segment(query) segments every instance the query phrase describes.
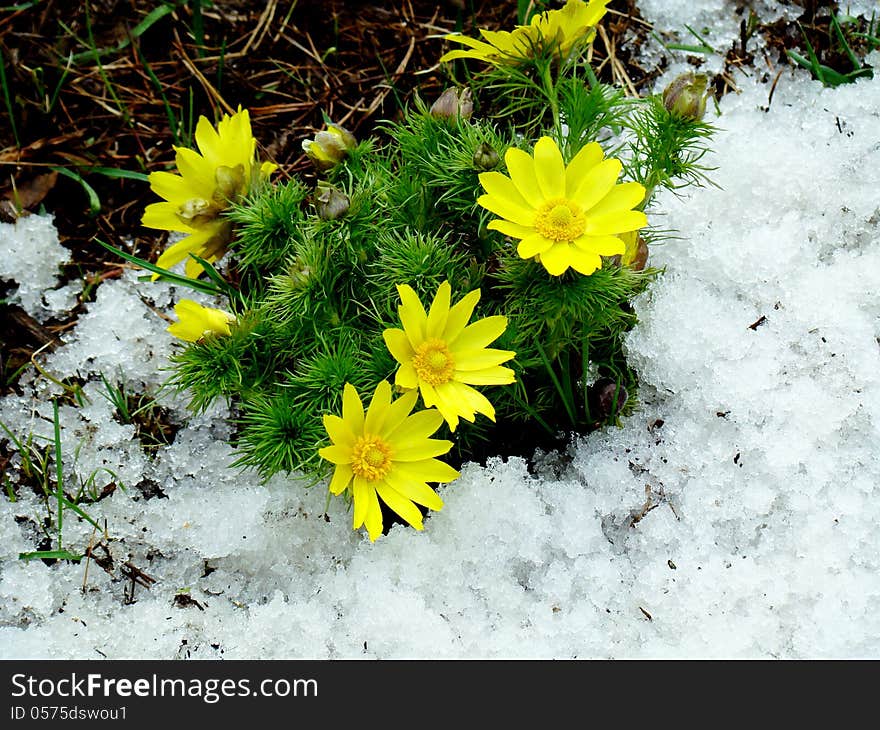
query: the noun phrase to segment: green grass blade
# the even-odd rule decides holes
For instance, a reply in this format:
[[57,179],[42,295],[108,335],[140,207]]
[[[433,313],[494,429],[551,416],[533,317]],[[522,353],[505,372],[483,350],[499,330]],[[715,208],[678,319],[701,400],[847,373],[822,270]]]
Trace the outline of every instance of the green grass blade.
[[149,176],[143,173],[116,168],[98,167],[88,168],[88,172],[100,174],[113,179],[130,179],[145,182],[149,182]]
[[5,56],[0,52],[0,86],[2,86],[2,90],[4,102],[7,112],[15,141],[17,147],[21,147],[20,139],[18,133],[14,112],[9,90],[5,69]]
[[164,92],[164,87],[143,55],[137,43],[135,47],[136,54],[141,64],[161,98],[168,119],[170,131],[176,145],[180,145],[181,141],[177,131],[180,124]]
[[89,203],[89,214],[93,217],[100,213],[101,207],[101,202],[95,190],[86,182],[82,176],[68,168],[53,166],[49,168],[79,183],[88,197]]
[[808,38],[808,37],[800,23],[797,24],[802,33],[807,50],[811,65],[811,69],[813,73],[819,81],[825,84],[825,78],[822,72],[822,68],[814,49]]
[[572,425],[576,425],[576,417],[573,405],[569,400],[564,389],[552,367],[552,365],[542,347],[540,342],[536,341],[535,344],[537,348],[543,364],[555,388],[559,394],[562,400]]
[[18,502],[15,494],[14,489],[7,475],[3,474],[4,482],[4,487],[7,494],[8,499],[13,503]]
[[98,244],[127,261],[147,270],[160,275],[160,279],[184,286],[203,293],[218,296],[225,296],[226,292],[209,283],[189,278],[172,272],[126,252],[100,240],[95,239]]
[[60,427],[58,403],[57,399],[53,399],[53,409],[54,441],[56,472],[57,520],[58,550],[62,550],[63,510],[65,501],[63,494],[63,476],[61,446]]
[[132,39],[138,38],[158,21],[173,12],[176,7],[168,4],[161,4],[155,8],[139,23],[129,31],[128,37],[122,40],[114,47],[102,49],[94,49],[76,54],[72,56],[73,63],[78,64],[89,61],[98,61],[101,57],[119,52],[127,48],[131,43]]
[[859,70],[862,66],[861,62],[853,51],[846,39],[838,21],[834,14],[832,14],[830,20],[832,28],[840,44],[853,66],[853,70]]
[[198,264],[202,266],[209,279],[214,282],[219,289],[223,290],[230,299],[234,298],[236,292],[222,276],[211,263],[195,254],[189,253],[190,257],[194,259]]
[[102,529],[100,525],[77,505],[66,498],[62,496],[63,503],[66,507],[74,512],[98,529]]
[[21,553],[18,556],[19,560],[47,559],[68,560],[75,562],[80,562],[83,556],[73,554],[64,548],[57,550],[40,551]]
[[685,27],[700,43],[700,47],[704,49],[704,52],[709,53],[715,53],[715,49],[699,34],[691,27],[685,23]]
[[201,0],[191,0],[190,3],[193,16],[193,35],[196,45],[197,53],[199,57],[204,57],[204,24],[201,6]]

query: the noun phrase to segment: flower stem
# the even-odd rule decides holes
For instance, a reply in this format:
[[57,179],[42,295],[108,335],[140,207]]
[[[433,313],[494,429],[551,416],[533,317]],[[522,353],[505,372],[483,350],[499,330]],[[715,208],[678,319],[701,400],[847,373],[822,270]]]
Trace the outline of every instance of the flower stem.
[[551,109],[556,137],[561,147],[564,143],[560,114],[558,97],[551,73],[551,63],[547,63],[541,70],[541,74],[543,85],[543,90]]

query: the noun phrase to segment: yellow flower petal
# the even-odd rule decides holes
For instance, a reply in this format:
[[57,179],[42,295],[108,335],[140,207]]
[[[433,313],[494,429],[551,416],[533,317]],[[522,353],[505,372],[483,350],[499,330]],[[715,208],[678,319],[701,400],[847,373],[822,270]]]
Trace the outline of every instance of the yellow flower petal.
[[441,336],[445,327],[450,308],[451,292],[451,286],[448,281],[444,281],[439,286],[435,297],[432,303],[427,317],[426,328],[426,338],[437,338]]
[[413,527],[418,530],[423,530],[422,514],[418,507],[410,500],[405,497],[398,492],[386,482],[380,482],[375,486],[379,496],[386,505]]
[[507,325],[507,317],[497,315],[485,318],[467,326],[457,338],[449,343],[453,350],[453,354],[458,351],[476,350],[485,347],[500,336],[504,331]]
[[[197,123],[195,138],[199,150],[209,163],[215,168],[224,162],[222,162],[222,146],[220,136],[206,117],[200,116]],[[225,127],[225,119],[217,126],[221,128]]]
[[401,449],[394,454],[394,462],[411,462],[420,461],[445,454],[452,448],[453,442],[446,440],[427,439],[416,445]]
[[621,238],[613,236],[582,236],[573,242],[575,247],[585,252],[597,254],[601,256],[611,256],[622,254],[626,251],[626,244]]
[[447,320],[443,336],[447,343],[453,342],[459,335],[465,327],[470,319],[476,306],[480,299],[481,295],[480,289],[475,289],[464,296],[461,300],[451,307]]
[[362,402],[356,390],[353,385],[346,383],[343,392],[343,403],[342,418],[350,427],[354,433],[362,433],[365,419]]
[[529,236],[525,238],[518,244],[517,251],[519,256],[524,259],[530,258],[547,250],[553,245],[553,241],[536,232],[532,232]]
[[534,233],[534,228],[499,219],[494,219],[486,226],[490,230],[496,230],[505,235],[515,238],[524,238]]
[[206,159],[193,150],[183,147],[175,147],[175,163],[183,178],[192,186],[193,190],[200,197],[210,201],[212,198],[215,185],[214,177],[216,169],[210,165]]
[[507,200],[516,205],[522,208],[536,207],[528,202],[520,193],[513,181],[511,179],[499,172],[486,172],[479,175],[479,180],[487,194],[499,199]]
[[401,329],[390,328],[383,331],[383,338],[389,351],[398,363],[407,363],[414,357],[414,351],[404,331]]
[[602,265],[601,257],[596,253],[588,252],[576,247],[572,247],[570,251],[569,265],[583,275],[590,275]]
[[321,448],[318,452],[321,457],[330,462],[338,465],[351,464],[352,458],[352,452],[350,447],[333,444],[329,446]]
[[370,434],[378,434],[381,430],[391,402],[391,385],[386,381],[381,381],[376,388],[369,405],[366,413],[364,425],[364,432]]
[[180,320],[170,325],[167,329],[172,335],[186,341],[195,342],[207,335],[215,335],[226,336],[231,334],[230,323],[236,319],[231,314],[215,308],[205,307],[192,300],[182,298],[175,306],[174,311]]
[[547,136],[542,136],[534,147],[534,165],[537,182],[546,200],[565,196],[565,164],[560,151],[553,139]]
[[[461,418],[470,422],[474,422],[475,418],[474,410],[469,405],[460,391],[461,384],[453,380],[436,386],[435,390],[437,395],[437,407],[448,423],[453,419],[457,424],[457,419]],[[450,424],[451,430],[455,430]],[[454,415],[454,418],[449,418]]]
[[486,194],[479,197],[477,201],[479,205],[500,216],[515,223],[525,226],[533,226],[537,215],[533,209],[517,205],[505,199],[499,198]]
[[460,382],[475,385],[504,385],[516,382],[514,370],[504,367],[498,366],[477,371],[470,371],[461,373],[458,379]]
[[405,393],[392,402],[388,408],[379,430],[377,434],[387,441],[391,441],[391,436],[407,419],[418,399],[418,392],[413,390]]
[[364,523],[367,529],[370,540],[374,541],[381,536],[383,529],[383,523],[382,514],[377,495],[375,489],[370,489],[367,497],[368,501],[367,508],[367,512],[365,516]]
[[338,464],[335,469],[328,488],[331,493],[335,495],[341,494],[348,486],[353,478],[353,472],[350,466],[346,464]]
[[640,211],[616,211],[601,215],[588,217],[584,234],[593,236],[620,233],[636,230],[647,225],[646,215]]
[[628,182],[615,185],[612,190],[599,201],[586,213],[589,217],[622,210],[629,210],[641,203],[645,195],[645,188],[637,182]]
[[395,384],[401,388],[409,389],[418,387],[419,383],[418,376],[411,361],[402,363],[395,376]]
[[515,352],[510,351],[487,348],[467,351],[457,351],[455,357],[456,371],[469,371],[478,370],[499,365],[515,357]]
[[[396,464],[391,473],[405,478],[410,481],[417,482],[430,482],[447,483],[453,481],[459,477],[460,473],[454,468],[442,461],[433,458],[420,461]],[[440,507],[434,507],[405,491],[395,481],[395,488],[418,503],[436,510]],[[439,500],[438,496],[432,490],[432,494]]]
[[538,208],[544,202],[544,198],[539,187],[535,171],[534,159],[526,152],[517,148],[509,148],[505,154],[505,162],[510,177],[518,191],[531,207]]
[[480,413],[488,417],[491,421],[495,422],[495,410],[491,403],[483,394],[467,385],[461,383],[457,383],[460,397],[464,399],[475,413]]
[[558,242],[546,251],[541,253],[541,263],[551,275],[558,276],[565,272],[569,267],[569,263],[571,256],[571,246],[566,242]]
[[582,179],[571,199],[584,210],[589,210],[607,195],[613,188],[622,168],[621,162],[616,159],[606,159],[593,167]]
[[575,156],[569,164],[565,171],[566,185],[566,196],[573,199],[580,182],[589,171],[603,160],[604,154],[600,145],[595,141],[584,146]]
[[408,285],[403,284],[397,287],[402,304],[398,309],[398,313],[405,332],[413,349],[417,348],[425,339],[425,334],[427,319],[427,315],[415,291]]
[[[409,464],[399,464],[388,474],[387,483],[406,498],[416,503],[435,511],[442,509],[444,501],[424,481],[450,481],[455,478],[442,480],[433,479],[423,476],[424,467],[415,465],[425,465],[431,462],[438,464],[443,463],[432,459],[421,462],[413,462]],[[452,470],[457,477],[458,472]]]
[[150,173],[149,180],[151,190],[161,197],[178,205],[183,203],[190,198],[201,197],[201,192],[199,188],[194,189],[192,183],[177,175],[163,171]]
[[352,490],[354,507],[353,512],[353,529],[357,529],[363,524],[368,512],[370,497],[375,495],[375,489],[362,477],[354,475],[353,480],[353,488]]
[[168,202],[152,203],[146,207],[141,220],[142,225],[146,227],[170,231],[180,231],[187,232],[193,229],[181,221],[180,217],[177,215],[178,207]]
[[430,409],[417,412],[400,421],[395,428],[387,431],[386,439],[392,444],[395,449],[405,449],[425,440],[437,431],[443,421],[442,415],[436,410]]
[[[187,258],[184,269],[185,274],[188,278],[195,279],[199,277],[204,270],[204,266],[192,258]],[[216,256],[200,256],[211,264],[216,260]],[[197,255],[204,252],[191,252]]]

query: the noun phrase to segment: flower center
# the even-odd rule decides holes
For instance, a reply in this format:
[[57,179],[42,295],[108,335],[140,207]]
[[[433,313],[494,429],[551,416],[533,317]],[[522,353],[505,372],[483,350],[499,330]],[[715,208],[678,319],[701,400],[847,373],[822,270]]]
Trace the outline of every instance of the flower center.
[[228,166],[222,165],[217,168],[215,172],[215,179],[216,187],[213,193],[213,200],[220,205],[236,201],[245,190],[245,174],[244,165],[240,163],[233,168]]
[[190,198],[180,205],[177,211],[177,216],[184,224],[196,227],[203,225],[213,220],[217,217],[219,210],[213,202],[200,198]]
[[535,223],[536,230],[544,237],[555,242],[572,241],[580,236],[586,228],[586,218],[578,205],[564,198],[560,198],[546,201],[538,210]]
[[431,385],[436,386],[448,382],[452,379],[455,368],[454,360],[445,342],[436,338],[432,338],[421,344],[416,350],[412,363],[418,377]]
[[383,479],[390,470],[392,463],[390,446],[378,437],[367,434],[358,438],[352,449],[352,460],[351,467],[354,474],[372,482]]

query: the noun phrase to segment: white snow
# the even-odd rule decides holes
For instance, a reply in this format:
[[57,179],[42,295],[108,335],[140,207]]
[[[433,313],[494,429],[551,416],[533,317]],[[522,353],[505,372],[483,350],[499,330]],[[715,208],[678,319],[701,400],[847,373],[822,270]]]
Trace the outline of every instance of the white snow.
[[81,289],[81,282],[73,282],[56,290],[60,265],[69,261],[69,253],[59,242],[52,215],[30,215],[18,219],[13,223],[0,223],[0,281],[14,281],[16,285],[8,298],[40,321],[44,321],[53,315],[67,311],[75,305],[77,295]]
[[[28,493],[15,503],[0,495],[0,653],[4,657],[88,658],[587,657],[877,657],[880,653],[880,464],[875,445],[880,431],[880,78],[830,90],[798,70],[783,73],[767,111],[769,85],[738,77],[744,93],[723,98],[711,174],[718,186],[695,190],[688,198],[661,195],[651,219],[683,236],[651,250],[651,262],[668,270],[635,305],[641,321],[625,340],[628,353],[641,378],[641,409],[622,426],[578,439],[565,458],[547,457],[536,476],[518,458],[466,466],[459,480],[441,489],[446,507],[426,520],[424,533],[397,526],[374,544],[350,529],[350,516],[335,498],[325,511],[326,490],[277,476],[264,486],[253,473],[233,469],[226,412],[222,406],[182,427],[171,445],[146,453],[100,395],[98,372],[148,392],[161,382],[172,342],[156,310],[169,311],[174,291],[127,278],[104,283],[65,345],[44,360],[55,377],[80,374],[90,405],[61,407],[67,479],[82,480],[102,464],[118,473],[128,487],[86,509],[110,531],[111,576],[92,561],[84,581],[84,565],[23,563],[15,555],[34,548],[33,529],[46,507]],[[28,373],[21,394],[0,400],[0,419],[14,429],[50,435],[53,385]],[[137,587],[131,603],[121,564],[128,561],[158,581],[149,589]],[[89,543],[92,527],[69,516],[64,539],[81,551]],[[166,496],[146,499],[135,486],[142,478],[156,484]],[[182,422],[183,401],[163,394],[162,401]],[[203,607],[174,605],[181,591]]]

